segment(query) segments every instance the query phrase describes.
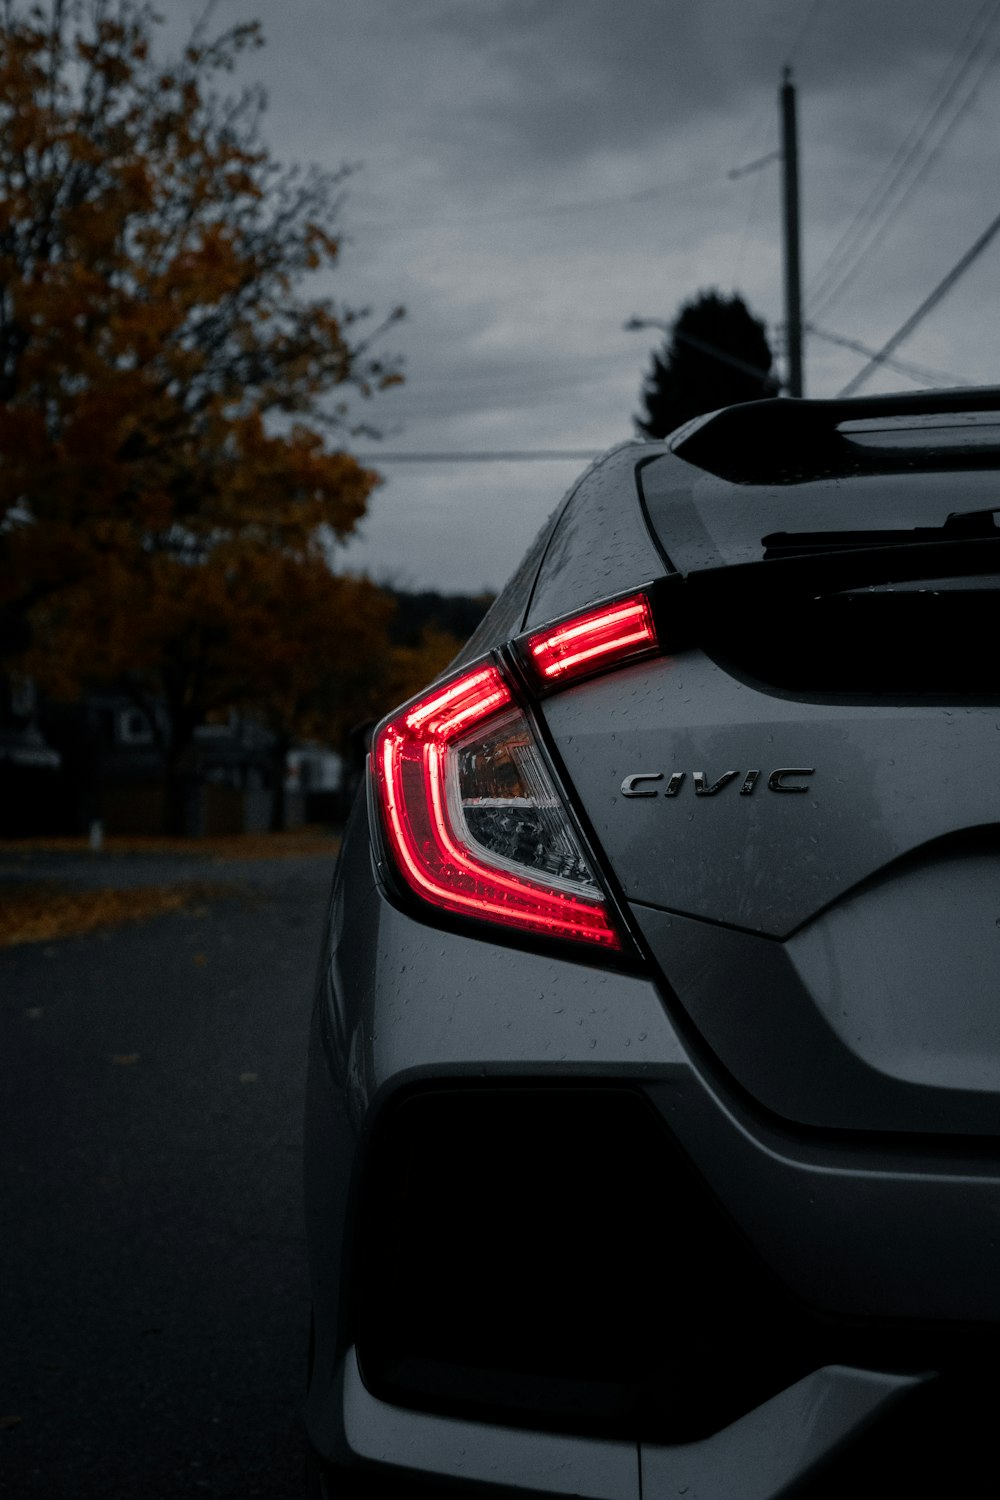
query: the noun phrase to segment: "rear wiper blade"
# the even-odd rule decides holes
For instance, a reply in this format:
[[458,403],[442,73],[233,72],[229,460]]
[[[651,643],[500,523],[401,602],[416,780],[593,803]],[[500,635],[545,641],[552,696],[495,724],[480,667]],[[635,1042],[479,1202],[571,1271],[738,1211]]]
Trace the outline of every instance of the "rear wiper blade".
[[1000,507],[950,513],[941,527],[925,527],[837,531],[775,532],[762,538],[765,559],[779,556],[804,555],[819,551],[837,551],[885,546],[907,546],[954,540],[995,539],[1000,536],[1000,526],[995,518],[1000,517]]

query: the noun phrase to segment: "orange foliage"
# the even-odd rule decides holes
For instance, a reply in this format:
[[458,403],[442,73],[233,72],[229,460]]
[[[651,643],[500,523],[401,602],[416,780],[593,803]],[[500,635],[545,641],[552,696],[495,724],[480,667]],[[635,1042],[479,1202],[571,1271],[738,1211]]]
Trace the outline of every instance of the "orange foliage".
[[76,0],[50,0],[47,8],[10,0],[0,35],[0,651],[23,647],[25,619],[35,628],[27,665],[45,684],[69,694],[94,680],[122,680],[162,698],[174,721],[175,739],[213,707],[246,702],[301,733],[328,691],[316,680],[323,670],[352,683],[385,647],[386,606],[369,583],[330,576],[323,547],[355,530],[378,480],[334,440],[350,417],[350,393],[368,395],[401,378],[355,333],[359,317],[324,295],[306,297],[301,283],[318,273],[324,282],[337,261],[336,211],[341,174],[278,168],[259,138],[263,100],[253,89],[227,99],[215,87],[246,49],[262,44],[258,25],[240,25],[214,38],[198,28],[181,58],[165,67],[154,58],[153,17],[138,0],[120,0],[98,7]]
[[387,712],[396,705],[417,694],[444,671],[464,643],[448,631],[430,626],[423,630],[418,646],[394,646],[388,665],[385,690],[379,713]]

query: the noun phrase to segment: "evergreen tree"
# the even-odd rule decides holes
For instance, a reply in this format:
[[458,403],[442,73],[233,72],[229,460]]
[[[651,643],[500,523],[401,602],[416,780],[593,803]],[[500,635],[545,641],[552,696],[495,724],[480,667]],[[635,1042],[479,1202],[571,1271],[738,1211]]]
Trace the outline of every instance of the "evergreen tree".
[[652,367],[641,391],[645,412],[635,418],[637,429],[649,438],[660,439],[691,418],[725,406],[777,395],[780,383],[771,372],[773,360],[763,321],[753,316],[740,296],[725,297],[715,290],[708,290],[682,305],[662,353],[654,353]]

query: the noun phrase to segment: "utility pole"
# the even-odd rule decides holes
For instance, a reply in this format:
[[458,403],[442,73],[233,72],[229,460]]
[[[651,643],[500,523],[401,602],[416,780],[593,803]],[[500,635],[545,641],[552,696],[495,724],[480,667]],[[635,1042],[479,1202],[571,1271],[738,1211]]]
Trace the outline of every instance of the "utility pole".
[[787,392],[795,398],[804,394],[799,209],[799,178],[795,87],[791,80],[791,67],[785,65],[780,95],[783,197],[785,315],[787,350]]

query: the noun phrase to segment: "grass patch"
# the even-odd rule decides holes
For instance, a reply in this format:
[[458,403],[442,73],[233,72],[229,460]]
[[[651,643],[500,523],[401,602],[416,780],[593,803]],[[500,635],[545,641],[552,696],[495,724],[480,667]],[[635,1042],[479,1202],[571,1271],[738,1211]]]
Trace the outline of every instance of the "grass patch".
[[0,948],[60,939],[143,920],[194,905],[203,905],[208,899],[231,893],[232,888],[191,883],[123,889],[72,889],[52,883],[39,882],[23,888],[9,886],[0,890]]

